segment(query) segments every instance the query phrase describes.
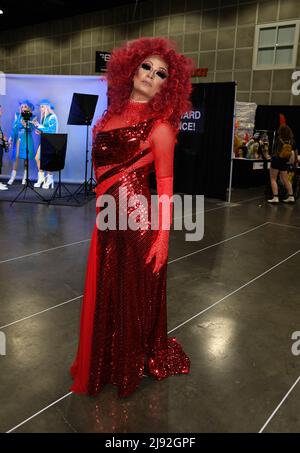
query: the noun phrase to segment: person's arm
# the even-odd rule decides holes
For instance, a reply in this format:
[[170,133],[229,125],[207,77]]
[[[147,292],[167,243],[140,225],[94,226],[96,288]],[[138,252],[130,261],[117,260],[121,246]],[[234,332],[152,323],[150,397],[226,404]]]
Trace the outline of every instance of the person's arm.
[[293,148],[291,155],[289,159],[288,164],[293,165],[295,165],[296,158],[296,154],[294,149]]
[[159,230],[157,238],[151,248],[146,261],[147,264],[151,262],[154,257],[155,261],[153,271],[156,274],[167,261],[168,253],[169,233],[172,220],[172,203],[171,199],[173,195],[173,172],[174,150],[176,139],[176,134],[170,124],[165,122],[157,125],[152,132],[150,139],[151,146],[154,157],[155,170],[157,187],[158,198],[162,197],[166,199],[158,203],[158,224]]
[[47,125],[43,126],[45,125],[38,124],[37,128],[40,132],[47,133],[56,133],[57,131],[58,122],[57,119],[56,115],[51,115],[49,119],[48,120]]
[[8,143],[9,141],[10,146],[17,141],[19,133],[19,129],[23,128],[22,127],[22,125],[20,125],[19,119],[19,115],[15,114],[12,129],[9,138]]
[[0,145],[5,152],[9,151],[8,150],[8,141],[6,136],[3,131],[1,127],[1,124],[0,126]]

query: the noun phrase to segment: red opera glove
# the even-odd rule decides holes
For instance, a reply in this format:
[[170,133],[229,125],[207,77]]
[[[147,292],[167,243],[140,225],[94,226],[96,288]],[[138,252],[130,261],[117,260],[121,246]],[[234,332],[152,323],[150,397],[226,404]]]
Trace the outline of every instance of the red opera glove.
[[169,236],[169,232],[172,221],[172,205],[171,198],[173,194],[173,170],[174,148],[176,137],[176,132],[168,122],[160,122],[154,129],[150,138],[151,146],[153,152],[154,158],[158,198],[162,197],[158,205],[158,225],[159,229],[157,237],[150,250],[146,262],[147,264],[154,260],[153,272],[156,273],[166,264],[168,256]]
[[159,230],[169,230],[172,223],[172,211],[173,211],[172,207],[173,203],[172,204],[173,188],[173,176],[168,176],[164,177],[156,177],[157,184],[158,204],[159,226]]
[[158,273],[162,267],[166,264],[168,256],[169,233],[169,231],[159,231],[158,235],[149,252],[148,256],[146,260],[146,264],[149,264],[154,258],[155,260],[154,264],[153,273]]
[[168,256],[169,240],[169,233],[172,222],[172,213],[173,177],[159,177],[157,180],[158,204],[158,222],[159,230],[158,235],[149,252],[146,262],[147,265],[155,258],[153,273],[158,273],[162,266],[166,264]]

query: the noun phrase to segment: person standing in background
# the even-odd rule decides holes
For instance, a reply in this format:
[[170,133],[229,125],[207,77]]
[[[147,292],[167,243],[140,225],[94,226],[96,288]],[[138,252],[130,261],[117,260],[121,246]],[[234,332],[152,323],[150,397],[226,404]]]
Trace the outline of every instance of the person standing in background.
[[270,176],[273,198],[268,200],[268,203],[275,204],[279,204],[278,188],[277,179],[279,174],[287,192],[287,197],[282,201],[285,203],[294,203],[295,201],[292,185],[289,180],[287,172],[288,168],[288,164],[293,155],[293,150],[296,148],[292,131],[288,125],[287,127],[286,121],[283,115],[280,115],[280,125],[274,147],[274,153],[271,159]]
[[[54,107],[52,103],[47,99],[42,99],[38,104],[40,108],[41,116],[40,123],[36,120],[32,122],[36,128],[36,133],[40,135],[42,133],[58,133],[58,120],[56,115],[54,112]],[[35,158],[38,170],[38,179],[34,186],[35,187],[42,187],[44,189],[54,188],[54,183],[53,174],[48,171],[45,177],[44,171],[40,169],[40,145],[39,145]]]
[[[33,104],[27,99],[19,102],[19,111],[15,113],[15,116],[13,126],[10,137],[8,141],[10,147],[13,147],[12,160],[14,161],[13,168],[10,179],[7,184],[12,185],[16,177],[19,159],[24,159],[24,173],[23,177],[22,184],[25,184],[27,175],[26,151],[27,145],[28,145],[28,159],[32,160],[34,157],[34,146],[33,139],[32,135],[33,127],[32,121],[28,121],[23,118],[24,115],[31,116],[34,110]],[[26,142],[26,130],[27,128],[28,140],[28,144]]]

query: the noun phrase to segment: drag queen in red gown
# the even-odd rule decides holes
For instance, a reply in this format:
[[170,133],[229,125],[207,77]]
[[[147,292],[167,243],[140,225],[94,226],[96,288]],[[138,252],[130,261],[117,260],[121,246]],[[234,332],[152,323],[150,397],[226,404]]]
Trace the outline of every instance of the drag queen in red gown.
[[[178,54],[170,42],[162,38],[142,38],[131,42],[113,52],[108,65],[108,87],[109,107],[105,115],[96,125],[93,132],[93,162],[97,186],[97,220],[101,212],[101,196],[111,194],[116,201],[116,212],[129,217],[134,209],[139,209],[139,220],[144,217],[144,226],[137,229],[123,229],[118,219],[116,229],[101,229],[96,221],[89,253],[80,327],[80,339],[76,358],[71,368],[71,373],[74,380],[71,391],[96,396],[108,382],[117,386],[119,396],[128,396],[138,387],[143,376],[147,374],[159,380],[171,375],[188,374],[190,365],[189,359],[176,339],[167,337],[166,296],[166,279],[171,206],[170,201],[168,215],[160,208],[159,212],[158,229],[151,228],[149,173],[155,171],[158,195],[173,195],[173,158],[175,142],[181,115],[190,108],[189,97],[191,90],[190,78],[192,69],[192,62],[182,55]],[[149,203],[143,206],[137,195],[143,195]],[[135,200],[133,204],[128,203],[130,196]]]

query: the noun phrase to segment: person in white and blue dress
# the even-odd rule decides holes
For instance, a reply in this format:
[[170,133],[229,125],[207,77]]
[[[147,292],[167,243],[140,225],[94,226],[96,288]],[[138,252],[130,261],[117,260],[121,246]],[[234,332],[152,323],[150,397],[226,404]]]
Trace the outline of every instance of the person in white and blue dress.
[[[25,121],[23,112],[28,111],[30,116],[33,117],[34,106],[27,98],[19,102],[19,108],[15,115],[12,130],[8,142],[11,149],[12,147],[12,154],[11,158],[13,162],[13,167],[10,179],[7,184],[12,185],[15,179],[18,167],[19,159],[24,159],[24,172],[22,184],[26,184],[27,169],[26,156],[28,147],[28,159],[31,160],[34,158],[34,143],[32,134],[34,129],[32,119]],[[27,140],[26,137],[26,128],[27,130]]]
[[[44,133],[58,133],[58,120],[57,116],[54,111],[54,105],[47,99],[42,99],[38,104],[41,114],[40,121],[35,120],[33,123],[36,129],[36,133],[40,135]],[[39,144],[35,158],[37,164],[38,172],[38,177],[37,182],[33,185],[36,187],[42,187],[44,189],[54,188],[54,181],[52,173],[49,172],[48,171],[46,177],[44,171],[40,167],[40,146]]]

